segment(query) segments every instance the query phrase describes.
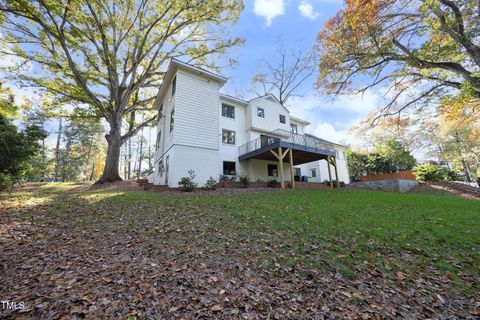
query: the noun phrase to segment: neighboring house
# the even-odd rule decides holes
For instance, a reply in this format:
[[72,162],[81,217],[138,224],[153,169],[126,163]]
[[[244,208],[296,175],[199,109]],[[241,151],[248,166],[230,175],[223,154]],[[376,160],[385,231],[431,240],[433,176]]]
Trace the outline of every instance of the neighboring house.
[[[219,93],[219,89],[227,82],[227,78],[172,59],[154,104],[159,116],[157,132],[154,172],[147,178],[154,184],[176,187],[182,176],[187,176],[189,170],[195,170],[195,181],[201,186],[211,177],[218,180],[222,176],[231,177],[245,175],[252,181],[261,180],[265,181],[274,179],[290,181],[293,171],[295,176],[309,176],[314,181],[329,180],[327,158],[331,163],[331,176],[335,180],[335,169],[333,165],[336,161],[339,180],[348,183],[348,172],[345,156],[346,147],[306,134],[304,129],[310,122],[290,116],[289,110],[282,106],[272,94],[245,101]],[[314,174],[312,169],[319,169]]]

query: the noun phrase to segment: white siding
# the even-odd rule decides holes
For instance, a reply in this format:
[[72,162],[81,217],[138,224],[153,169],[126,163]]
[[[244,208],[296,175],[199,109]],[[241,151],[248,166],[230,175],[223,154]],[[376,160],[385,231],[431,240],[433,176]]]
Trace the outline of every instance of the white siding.
[[[246,129],[258,130],[266,132],[270,132],[278,129],[282,129],[290,131],[290,123],[289,112],[281,105],[277,102],[272,101],[268,96],[251,101],[247,107],[247,111],[250,115],[249,116],[250,121],[251,122],[247,123],[248,128]],[[257,116],[257,107],[264,108],[264,118]],[[284,115],[286,119],[286,123],[284,124],[280,123],[279,116]]]
[[175,127],[174,132],[176,144],[206,148],[218,150],[219,145],[217,136],[219,125],[219,84],[213,81],[204,79],[196,75],[191,74],[180,70],[177,74],[177,82],[175,114]]
[[[220,176],[223,175],[223,161],[229,161],[236,162],[236,167],[237,175],[242,175],[247,174],[241,167],[238,157],[238,147],[248,142],[248,139],[246,131],[246,106],[227,100],[221,99],[221,103],[219,105],[219,114],[220,122],[218,134],[218,139],[220,155],[220,158],[218,162]],[[235,131],[236,141],[235,145],[224,144],[222,140],[222,131],[223,129]],[[222,116],[222,103],[235,107],[235,117],[234,119]]]
[[178,183],[183,176],[188,176],[188,170],[194,170],[196,176],[193,181],[197,183],[198,187],[202,187],[209,178],[211,176],[217,180],[219,176],[218,165],[217,165],[219,157],[218,150],[216,151],[209,149],[180,145],[176,145],[171,149],[174,149],[173,158],[170,159],[170,166],[169,187],[178,187]]
[[[266,181],[280,178],[268,176],[267,164],[277,164],[279,163],[254,159],[239,161],[238,147],[267,133],[279,129],[290,131],[290,123],[297,124],[299,134],[305,134],[306,123],[294,119],[290,120],[289,112],[271,97],[267,96],[256,99],[247,104],[219,95],[220,83],[210,78],[180,67],[171,79],[176,78],[176,95],[172,96],[172,83],[168,84],[168,88],[164,91],[163,104],[163,116],[158,123],[157,130],[162,132],[159,149],[155,151],[155,173],[148,177],[150,181],[156,184],[166,184],[166,172],[158,173],[158,165],[161,160],[166,167],[166,156],[169,156],[168,186],[176,188],[181,177],[188,175],[188,170],[194,170],[196,175],[195,181],[201,188],[210,177],[217,179],[223,174],[223,161],[236,161],[236,175],[248,175],[251,181],[259,179]],[[316,168],[317,176],[313,181],[323,181],[328,179],[328,174],[326,161],[318,161],[307,164],[300,165],[302,175],[311,176],[310,168]],[[339,180],[347,182],[349,177],[346,161],[343,156],[346,149],[339,147],[341,157],[337,158]],[[235,131],[235,145],[224,144],[222,140],[222,129]],[[222,116],[222,102],[235,107],[235,119]],[[284,175],[286,181],[291,180],[289,164],[284,163]],[[170,113],[175,110],[174,130],[170,133]],[[257,107],[264,108],[265,118],[257,117]],[[285,124],[280,123],[280,115],[285,115]]]

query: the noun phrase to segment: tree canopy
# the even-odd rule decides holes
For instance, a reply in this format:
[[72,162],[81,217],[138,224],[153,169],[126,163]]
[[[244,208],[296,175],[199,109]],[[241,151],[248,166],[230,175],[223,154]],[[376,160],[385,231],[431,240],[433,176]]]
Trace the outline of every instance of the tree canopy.
[[478,108],[480,104],[480,46],[478,42],[478,35],[480,31],[479,5],[477,0],[427,0],[423,1],[397,0],[345,0],[345,9],[340,11],[327,22],[318,36],[318,45],[320,57],[320,75],[318,79],[318,85],[325,93],[336,94],[347,92],[361,93],[375,86],[382,87],[389,100],[371,119],[373,124],[382,117],[396,115],[407,109],[420,103],[434,100],[441,105],[449,100],[454,100],[461,105],[469,104]]
[[10,114],[14,112],[17,108],[13,101],[13,97],[8,91],[0,87],[0,184],[0,190],[7,188],[17,182],[28,179],[29,176],[34,169],[32,160],[39,152],[41,148],[39,141],[46,137],[46,132],[40,127],[35,124],[27,125],[23,130],[19,130],[12,120]]
[[213,0],[176,1],[156,0],[113,0],[70,0],[63,2],[55,0],[30,1],[20,0],[0,0],[0,12],[4,14],[0,20],[2,54],[19,58],[21,62],[27,62],[34,67],[23,72],[11,69],[11,75],[27,84],[45,89],[63,101],[86,106],[84,115],[103,118],[110,124],[110,130],[106,137],[108,144],[107,158],[102,181],[120,180],[118,169],[120,146],[144,127],[156,121],[156,113],[146,115],[141,123],[135,122],[126,129],[121,126],[128,119],[140,119],[133,117],[135,113],[149,110],[160,85],[167,61],[172,58],[182,58],[186,62],[214,68],[216,64],[213,58],[223,55],[231,48],[241,44],[243,39],[227,37],[227,25],[236,22],[244,4],[238,0],[217,1]]

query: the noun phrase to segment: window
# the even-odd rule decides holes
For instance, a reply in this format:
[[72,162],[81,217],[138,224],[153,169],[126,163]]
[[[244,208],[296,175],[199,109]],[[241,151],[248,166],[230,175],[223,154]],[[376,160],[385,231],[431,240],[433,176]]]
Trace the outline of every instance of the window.
[[158,112],[157,117],[158,123],[159,123],[162,116],[163,106],[163,104],[162,104],[159,109]]
[[285,115],[279,115],[279,119],[280,123],[284,124],[286,123],[286,119]]
[[222,132],[222,142],[225,144],[235,144],[235,131],[227,130],[223,129]]
[[301,175],[301,168],[295,168],[295,176],[300,177]]
[[226,104],[222,104],[222,116],[234,119],[235,117],[235,108],[232,106]]
[[158,164],[158,171],[160,176],[162,177],[163,175],[164,170],[165,170],[163,162],[163,160],[160,160]]
[[159,149],[161,142],[161,132],[160,130],[157,134],[156,145],[156,150]]
[[264,113],[264,109],[259,107],[257,107],[257,116],[260,117],[264,118],[265,114]]
[[277,165],[273,164],[268,164],[267,167],[268,172],[268,176],[278,176],[277,169]]
[[176,90],[176,77],[175,77],[172,82],[172,98],[175,94]]
[[298,128],[296,124],[291,124],[290,126],[292,134],[293,133],[298,134]]
[[223,174],[226,175],[236,175],[236,162],[226,161],[224,161],[223,164]]
[[175,114],[174,116],[175,110],[172,110],[170,114],[170,132],[172,132],[174,128],[174,120]]
[[314,179],[316,176],[316,169],[314,168],[312,169],[311,170],[311,175]]

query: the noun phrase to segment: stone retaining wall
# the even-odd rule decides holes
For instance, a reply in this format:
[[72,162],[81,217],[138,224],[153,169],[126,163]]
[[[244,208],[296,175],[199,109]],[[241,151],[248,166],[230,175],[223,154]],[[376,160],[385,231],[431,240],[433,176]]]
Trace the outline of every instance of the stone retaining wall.
[[373,190],[388,191],[402,192],[406,192],[410,190],[414,187],[418,185],[418,182],[413,180],[399,179],[391,179],[389,180],[380,180],[374,181],[356,182],[351,184],[351,186],[356,188]]

